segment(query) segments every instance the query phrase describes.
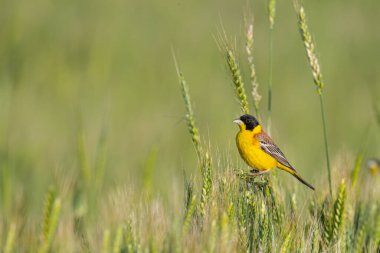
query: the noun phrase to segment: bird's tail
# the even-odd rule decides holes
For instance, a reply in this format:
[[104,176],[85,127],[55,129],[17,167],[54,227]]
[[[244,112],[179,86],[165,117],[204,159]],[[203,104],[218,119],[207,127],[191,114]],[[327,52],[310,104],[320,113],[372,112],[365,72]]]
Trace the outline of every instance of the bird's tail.
[[315,189],[311,184],[306,181],[299,175],[298,175],[297,171],[294,170],[296,169],[290,168],[289,168],[281,164],[279,164],[278,167],[279,168],[291,174],[295,177],[302,183],[310,188],[310,189],[315,190]]
[[311,184],[307,182],[301,177],[296,173],[293,174],[292,172],[292,175],[297,178],[300,182],[309,187],[310,189],[315,190],[315,189]]

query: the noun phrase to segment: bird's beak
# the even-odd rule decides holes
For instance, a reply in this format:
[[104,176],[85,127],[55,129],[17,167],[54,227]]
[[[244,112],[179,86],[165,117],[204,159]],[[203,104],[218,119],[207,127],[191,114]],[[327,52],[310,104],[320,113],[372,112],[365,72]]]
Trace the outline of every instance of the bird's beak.
[[233,122],[239,125],[243,124],[243,122],[239,119],[235,119]]

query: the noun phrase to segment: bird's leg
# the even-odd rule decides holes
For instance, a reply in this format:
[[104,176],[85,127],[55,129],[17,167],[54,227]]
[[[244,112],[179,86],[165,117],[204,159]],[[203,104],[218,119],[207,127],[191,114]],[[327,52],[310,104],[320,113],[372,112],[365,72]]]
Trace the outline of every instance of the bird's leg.
[[254,168],[253,167],[250,171],[251,174],[256,174],[260,172],[261,171]]
[[[256,169],[252,169],[247,175],[253,181],[249,181],[252,183],[260,188],[260,187],[264,187],[267,183],[267,181],[262,178],[263,175],[270,171],[271,170],[263,170],[261,171]],[[254,188],[256,189],[255,186]]]
[[252,169],[250,172],[250,175],[253,176],[257,176],[262,175],[269,172],[271,170],[264,170],[260,171]]

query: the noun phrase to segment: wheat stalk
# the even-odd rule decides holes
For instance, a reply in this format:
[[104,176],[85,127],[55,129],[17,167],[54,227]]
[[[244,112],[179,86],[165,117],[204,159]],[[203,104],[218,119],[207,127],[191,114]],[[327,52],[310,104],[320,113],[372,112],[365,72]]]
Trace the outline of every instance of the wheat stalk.
[[320,100],[321,116],[322,116],[323,130],[325,147],[326,163],[327,163],[328,177],[330,195],[332,198],[331,168],[330,167],[329,149],[327,135],[326,119],[325,115],[324,104],[323,100],[322,91],[324,87],[324,82],[323,84],[321,69],[315,51],[315,46],[308,28],[306,21],[306,14],[304,9],[301,5],[298,10],[298,17],[299,27],[303,43],[305,47],[308,60],[311,70],[313,76],[313,80],[316,86],[317,92],[319,96]]
[[252,95],[255,112],[257,117],[259,117],[259,105],[261,100],[261,96],[258,91],[259,85],[257,81],[256,71],[254,63],[253,50],[254,41],[253,36],[253,26],[254,25],[250,24],[247,31],[246,36],[246,52],[248,57],[248,61],[250,72],[250,77],[252,89]]
[[268,4],[269,30],[269,58],[268,87],[268,112],[267,127],[267,131],[270,135],[271,132],[272,117],[271,119],[272,112],[272,97],[273,75],[273,37],[276,12],[276,0],[268,0]]
[[212,186],[212,162],[208,150],[203,148],[200,141],[199,131],[195,123],[195,119],[188,87],[186,83],[185,79],[179,69],[175,56],[173,51],[173,57],[177,73],[182,90],[182,94],[187,112],[186,117],[188,125],[188,129],[190,134],[197,153],[198,158],[200,161],[200,167],[202,175],[202,188],[200,206],[200,211],[203,217],[205,213],[205,206],[211,192]]

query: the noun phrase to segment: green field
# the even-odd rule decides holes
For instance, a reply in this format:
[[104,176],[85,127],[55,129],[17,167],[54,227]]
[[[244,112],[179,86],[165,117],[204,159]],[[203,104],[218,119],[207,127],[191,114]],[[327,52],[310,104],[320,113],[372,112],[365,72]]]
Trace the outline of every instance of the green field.
[[[268,1],[190,1],[176,0],[126,1],[90,1],[6,0],[0,2],[0,156],[0,252],[316,252],[375,252],[380,249],[380,173],[372,175],[366,165],[368,158],[380,158],[380,82],[379,61],[380,29],[378,25],[380,3],[372,0],[356,1],[303,1],[308,26],[323,76],[323,100],[332,178],[332,197],[329,190],[320,102],[300,31],[297,11],[299,6],[290,1],[277,1],[273,30],[269,26]],[[272,83],[271,135],[293,165],[316,189],[315,194],[285,172],[277,171],[268,176],[256,178],[247,177],[248,166],[241,160],[235,142],[237,127],[232,121],[242,114],[228,62],[227,51],[233,53],[243,81],[251,114],[255,113],[246,47],[246,35],[249,24],[253,24],[253,56],[260,96],[259,113],[264,129],[268,123],[268,86]],[[198,135],[189,132],[188,125],[193,116],[195,123],[190,129],[199,129],[199,143],[191,140]],[[190,96],[193,114],[189,113],[184,95]],[[184,79],[179,80],[176,70],[174,55]],[[189,94],[182,92],[185,79]]]

